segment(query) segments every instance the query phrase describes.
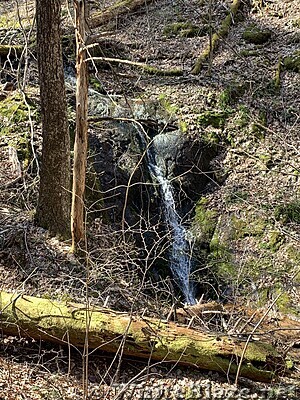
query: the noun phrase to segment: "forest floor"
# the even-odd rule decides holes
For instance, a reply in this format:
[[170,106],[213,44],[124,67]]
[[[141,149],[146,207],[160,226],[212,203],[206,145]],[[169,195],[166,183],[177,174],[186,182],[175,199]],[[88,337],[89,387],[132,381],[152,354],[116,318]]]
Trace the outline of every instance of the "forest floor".
[[[242,219],[246,213],[268,214],[271,210],[261,205],[283,204],[287,201],[300,199],[300,153],[299,122],[300,94],[299,65],[290,71],[282,67],[277,81],[278,63],[299,51],[300,33],[300,0],[242,1],[241,10],[233,19],[231,28],[199,75],[191,74],[195,61],[208,42],[209,22],[215,32],[229,11],[229,1],[212,2],[210,11],[208,1],[169,0],[155,1],[117,18],[91,32],[98,35],[101,51],[97,55],[141,62],[163,70],[182,69],[181,76],[165,76],[151,75],[132,65],[114,65],[112,69],[109,62],[98,62],[94,65],[92,86],[106,95],[119,95],[144,101],[161,99],[172,121],[180,121],[181,126],[192,135],[199,134],[217,144],[219,152],[212,164],[218,182],[207,195],[209,206],[222,215],[235,215]],[[87,281],[84,262],[69,253],[70,244],[48,236],[46,231],[33,225],[38,185],[34,161],[30,173],[24,173],[26,169],[5,145],[20,133],[20,126],[32,133],[35,151],[40,152],[40,124],[34,110],[31,121],[16,123],[0,137],[0,260],[1,290],[68,300],[85,301]],[[105,354],[92,354],[89,358],[89,399],[299,399],[299,369],[296,364],[291,375],[269,384],[259,383],[240,378],[238,386],[234,385],[234,377],[161,363],[152,364],[130,359],[116,360]],[[83,399],[82,371],[85,359],[82,352],[25,339],[3,336],[0,342],[0,400],[35,399]],[[165,317],[169,313],[170,301],[168,283],[146,282],[142,288],[139,271],[124,268],[137,257],[134,246],[122,247],[112,229],[100,226],[99,221],[94,221],[89,230],[91,261],[89,289],[94,302],[115,309]],[[300,222],[293,222],[283,226],[276,220],[276,246],[282,245],[274,260],[274,276],[267,271],[256,281],[253,296],[235,292],[237,303],[257,307],[260,303],[255,296],[258,290],[280,273],[280,282],[285,282],[295,319],[299,310],[299,283],[296,278],[299,272],[300,258],[290,251],[300,245]],[[0,43],[24,43],[34,12],[34,3],[19,0],[19,23],[15,1],[6,0],[0,3]],[[17,80],[32,101],[38,103],[38,80],[34,47],[30,47],[29,61],[24,75],[12,63],[6,63],[0,72],[2,94],[7,81]],[[235,243],[236,256],[244,260],[259,255],[253,235],[247,233]],[[258,26],[271,37],[265,42],[258,44],[249,43],[244,38],[245,29],[253,25]],[[197,125],[197,115],[217,110],[216,124]],[[70,34],[72,27],[67,13],[64,9],[64,33]],[[285,264],[294,257],[294,263],[289,270],[276,269],[277,265]],[[269,252],[273,225],[264,244]],[[203,322],[213,330],[215,321],[207,320]],[[247,197],[242,205],[236,198],[244,196],[247,191]],[[101,5],[104,9],[110,2],[105,0]],[[220,120],[227,117],[225,129]],[[70,57],[68,50],[64,49],[66,59]],[[273,316],[280,310],[272,308]]]

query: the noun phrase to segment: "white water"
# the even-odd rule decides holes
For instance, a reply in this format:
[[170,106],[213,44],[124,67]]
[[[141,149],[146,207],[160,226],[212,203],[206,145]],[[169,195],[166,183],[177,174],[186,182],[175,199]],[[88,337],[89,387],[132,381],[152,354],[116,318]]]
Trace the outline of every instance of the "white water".
[[193,286],[190,281],[191,262],[190,253],[190,248],[185,227],[181,223],[181,219],[176,211],[172,185],[170,182],[164,175],[161,168],[149,160],[149,168],[151,173],[156,179],[160,185],[162,199],[164,204],[165,218],[166,222],[171,230],[172,236],[170,266],[172,273],[184,296],[186,304],[195,304],[196,302],[194,294]]

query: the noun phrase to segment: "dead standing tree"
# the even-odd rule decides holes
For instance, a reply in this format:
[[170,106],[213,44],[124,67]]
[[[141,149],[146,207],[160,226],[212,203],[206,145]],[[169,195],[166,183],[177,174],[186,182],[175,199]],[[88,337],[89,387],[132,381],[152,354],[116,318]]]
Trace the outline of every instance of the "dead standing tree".
[[76,84],[76,129],[74,149],[73,183],[72,196],[71,221],[72,243],[72,252],[76,251],[80,243],[84,242],[85,235],[84,220],[85,222],[84,205],[85,181],[86,173],[88,138],[88,125],[87,121],[88,107],[88,83],[85,42],[86,41],[85,18],[85,2],[82,0],[74,0],[76,39],[76,75],[77,79]]

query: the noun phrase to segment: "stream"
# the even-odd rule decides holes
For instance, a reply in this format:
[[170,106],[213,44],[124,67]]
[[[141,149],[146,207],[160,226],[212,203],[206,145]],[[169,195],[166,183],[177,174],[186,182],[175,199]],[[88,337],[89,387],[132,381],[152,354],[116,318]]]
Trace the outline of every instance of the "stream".
[[[184,297],[186,304],[196,304],[194,284],[190,281],[191,265],[191,244],[188,240],[187,230],[182,223],[181,218],[177,211],[174,196],[174,190],[171,181],[168,177],[167,155],[172,147],[176,148],[177,135],[159,134],[155,137],[160,139],[160,144],[159,148],[147,144],[145,133],[140,126],[135,124],[135,129],[141,140],[142,150],[146,149],[148,170],[154,182],[157,182],[160,188],[163,215],[166,225],[170,231],[171,237],[169,263],[172,274],[176,282]],[[117,116],[122,115],[122,107],[118,107],[111,97],[105,96],[90,88],[89,89],[89,115],[94,115],[101,116],[108,115]],[[66,71],[65,77],[67,85],[74,89],[76,86],[76,78],[70,71]],[[145,119],[145,108],[139,105],[135,110],[135,114],[140,113]],[[172,144],[172,137],[176,139]],[[111,114],[110,108],[114,110]],[[135,119],[138,116],[134,115]]]
[[181,218],[177,212],[175,202],[171,181],[166,177],[166,173],[161,166],[161,162],[157,162],[158,155],[152,152],[150,147],[147,152],[148,158],[148,165],[149,171],[154,181],[157,181],[160,187],[161,196],[161,200],[163,204],[163,211],[166,224],[170,230],[172,239],[171,244],[170,261],[170,268],[174,278],[183,294],[187,304],[191,305],[196,303],[194,292],[194,284],[190,281],[191,267],[191,247],[187,237],[187,232],[184,226],[181,222]]

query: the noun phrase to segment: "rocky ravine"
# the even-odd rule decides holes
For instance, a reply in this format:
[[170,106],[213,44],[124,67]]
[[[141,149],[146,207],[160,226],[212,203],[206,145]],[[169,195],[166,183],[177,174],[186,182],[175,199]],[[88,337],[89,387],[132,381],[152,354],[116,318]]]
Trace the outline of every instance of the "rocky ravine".
[[[299,188],[299,63],[299,1],[243,2],[227,37],[223,39],[212,57],[211,66],[205,65],[200,75],[195,76],[190,73],[197,57],[208,41],[209,23],[215,31],[228,13],[228,1],[213,2],[211,11],[207,1],[166,1],[149,3],[147,8],[114,20],[112,24],[92,31],[102,37],[101,48],[110,56],[144,62],[161,69],[183,68],[183,75],[170,77],[150,75],[133,66],[114,65],[112,70],[107,63],[96,64],[97,76],[91,78],[91,87],[104,95],[117,95],[123,99],[138,99],[142,103],[159,103],[164,115],[164,122],[175,126],[190,143],[205,143],[217,153],[208,167],[198,166],[199,173],[210,173],[207,185],[199,190],[197,178],[191,188],[198,194],[187,199],[185,185],[177,202],[196,202],[195,209],[188,205],[189,226],[196,238],[198,265],[195,269],[195,278],[207,299],[212,297],[233,300],[254,306],[268,306],[279,295],[272,308],[274,319],[281,311],[299,318],[299,231],[300,215]],[[1,259],[2,287],[11,290],[22,288],[28,293],[80,299],[84,297],[85,266],[68,254],[68,243],[60,243],[32,225],[32,211],[35,205],[36,187],[34,174],[1,192]],[[111,359],[91,358],[90,383],[94,398],[103,398],[108,389],[107,398],[117,398],[119,391],[124,389],[124,398],[133,398],[132,389],[137,391],[136,398],[170,398],[297,398],[298,368],[294,368],[295,380],[267,386],[241,381],[241,388],[231,386],[219,376],[186,369],[171,369],[163,364],[151,368],[126,359],[120,373],[111,366]],[[166,315],[171,301],[169,284],[159,275],[145,283],[139,260],[146,255],[138,253],[132,241],[122,248],[119,236],[108,227],[105,232],[97,220],[91,228],[93,261],[91,291],[95,301],[117,309],[142,311]],[[1,397],[6,398],[83,398],[77,379],[81,377],[80,358],[70,358],[66,351],[5,337],[1,347],[6,358],[1,358]],[[30,137],[27,109],[21,98],[12,94],[8,95],[17,105],[18,113],[7,114],[8,100],[0,101],[0,112],[5,118],[0,123],[1,141],[13,140],[22,145],[18,155],[26,169],[27,149],[22,140],[24,132]],[[24,44],[13,3],[6,1],[2,6],[0,22],[3,42]],[[35,112],[38,102],[36,66],[33,47],[27,70],[27,91]],[[10,182],[16,177],[7,162],[5,146],[1,151],[1,185]],[[16,77],[17,64],[2,63],[0,73],[1,85]],[[20,1],[23,26],[29,25],[34,7],[30,2]],[[188,184],[180,168],[175,174],[174,182],[178,187]],[[119,166],[130,164],[125,150],[118,150]],[[40,142],[38,134],[39,120],[34,117],[34,140],[37,147]],[[134,226],[136,214],[133,206],[127,220]],[[235,326],[236,320],[229,320],[224,330]],[[91,123],[91,137],[100,129]],[[66,60],[72,65],[69,50],[65,49]],[[212,328],[217,326],[215,321],[203,322]],[[65,19],[65,30],[70,33],[70,23]],[[140,170],[134,181],[139,182],[142,175]],[[116,210],[119,220],[122,200]],[[155,238],[159,237],[156,227],[152,233]],[[249,30],[255,33],[254,38],[249,39]],[[71,106],[73,93],[70,88],[69,97]],[[263,39],[257,39],[261,32],[266,34]],[[137,161],[140,154],[132,149]],[[118,251],[112,252],[111,242]],[[48,372],[62,373],[59,377]],[[216,290],[211,291],[212,282]],[[11,116],[18,116],[17,122]]]

